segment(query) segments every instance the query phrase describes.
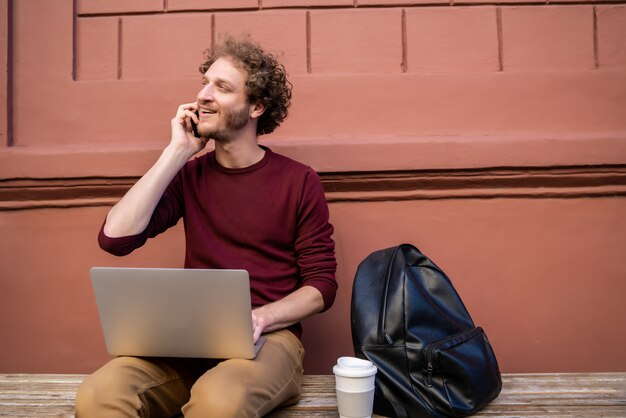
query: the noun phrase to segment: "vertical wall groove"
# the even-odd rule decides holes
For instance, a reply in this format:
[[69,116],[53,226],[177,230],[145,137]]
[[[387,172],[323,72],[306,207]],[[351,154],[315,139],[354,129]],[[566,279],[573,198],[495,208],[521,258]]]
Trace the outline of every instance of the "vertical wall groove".
[[118,20],[118,53],[117,60],[118,58],[117,69],[117,78],[119,81],[122,77],[122,68],[123,62],[122,64],[123,50],[123,26],[122,28],[123,23],[121,16]]
[[77,4],[77,0],[73,0],[72,5],[72,80],[75,81],[78,79],[77,70],[77,57],[78,27]]
[[593,5],[593,42],[594,64],[594,68],[597,69],[599,68],[599,52],[598,29],[598,24],[597,7]]
[[407,42],[407,38],[406,15],[406,9],[403,8],[401,15],[401,31],[402,53],[402,59],[401,64],[402,72],[405,73],[408,71],[408,61]]
[[7,0],[7,63],[6,94],[6,147],[13,147],[15,144],[13,133],[14,133],[13,118],[13,59],[14,27],[14,21],[13,0]]
[[497,33],[498,55],[498,59],[499,71],[503,71],[503,49],[502,26],[502,12],[500,7],[496,7],[496,21]]
[[310,11],[306,11],[306,55],[307,69],[307,73],[312,73],[311,50],[311,22]]
[[211,44],[210,42],[211,50],[213,51],[215,47],[215,42],[216,32],[215,27],[216,19],[215,14],[212,14],[211,17]]

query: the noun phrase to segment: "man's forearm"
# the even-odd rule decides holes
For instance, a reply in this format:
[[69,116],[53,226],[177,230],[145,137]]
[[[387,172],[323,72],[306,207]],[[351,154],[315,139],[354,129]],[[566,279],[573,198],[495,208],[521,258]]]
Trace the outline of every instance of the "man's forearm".
[[157,204],[170,182],[183,165],[191,158],[190,150],[170,145],[164,149],[158,160],[150,169],[124,196],[109,212],[103,232],[110,237],[118,237],[138,234],[146,228]]
[[255,342],[262,333],[269,332],[285,328],[309,316],[322,311],[324,307],[324,303],[322,295],[319,290],[311,286],[304,286],[280,300],[253,310],[253,316],[254,336]]

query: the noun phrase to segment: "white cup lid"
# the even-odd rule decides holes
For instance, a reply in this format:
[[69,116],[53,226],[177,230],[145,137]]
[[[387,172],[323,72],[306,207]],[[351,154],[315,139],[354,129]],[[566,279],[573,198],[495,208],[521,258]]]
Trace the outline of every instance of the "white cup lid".
[[370,361],[361,359],[354,357],[349,357],[341,357],[337,360],[337,364],[333,368],[333,372],[334,374],[346,377],[367,377],[376,374],[377,368]]
[[352,368],[369,368],[373,365],[370,361],[354,357],[340,357],[337,362],[337,364],[343,367]]

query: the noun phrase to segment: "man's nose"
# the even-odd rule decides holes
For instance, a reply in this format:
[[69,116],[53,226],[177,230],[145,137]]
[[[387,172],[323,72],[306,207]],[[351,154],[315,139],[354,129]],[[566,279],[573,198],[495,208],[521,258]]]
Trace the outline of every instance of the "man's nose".
[[200,102],[200,100],[207,101],[212,101],[214,100],[213,93],[213,86],[209,83],[203,86],[203,87],[198,93],[197,97]]

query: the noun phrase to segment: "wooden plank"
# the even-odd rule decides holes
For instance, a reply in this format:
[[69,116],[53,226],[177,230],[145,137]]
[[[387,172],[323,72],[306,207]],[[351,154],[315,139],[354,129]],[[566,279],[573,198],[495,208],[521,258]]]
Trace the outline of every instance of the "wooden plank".
[[[577,416],[592,417],[626,417],[626,373],[579,373],[575,374],[503,374],[503,390],[499,397],[486,408],[474,416],[480,417],[528,417],[532,416],[567,417]],[[52,417],[73,418],[75,392],[86,375],[24,374],[0,374],[0,416],[45,418]],[[305,375],[302,384],[303,397],[296,406],[280,409],[271,414],[271,418],[308,417],[338,417],[336,399],[334,389],[334,377],[330,375]]]
[[50,417],[67,418],[74,418],[74,403],[76,390],[86,375],[26,374],[0,374],[0,416],[15,417],[37,417],[46,418]]

